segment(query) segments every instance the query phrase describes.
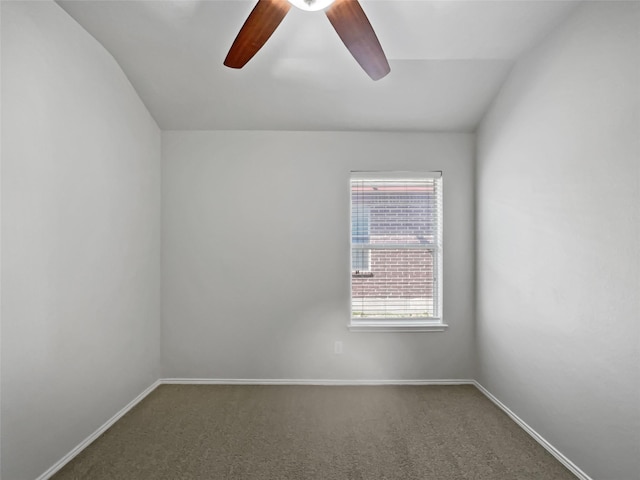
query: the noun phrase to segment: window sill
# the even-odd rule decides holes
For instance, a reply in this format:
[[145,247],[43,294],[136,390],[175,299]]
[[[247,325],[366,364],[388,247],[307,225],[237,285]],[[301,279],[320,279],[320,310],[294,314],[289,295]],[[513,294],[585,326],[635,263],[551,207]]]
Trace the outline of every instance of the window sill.
[[362,320],[352,319],[348,326],[348,330],[356,332],[439,332],[444,331],[448,328],[447,324],[431,321],[413,321],[391,320]]

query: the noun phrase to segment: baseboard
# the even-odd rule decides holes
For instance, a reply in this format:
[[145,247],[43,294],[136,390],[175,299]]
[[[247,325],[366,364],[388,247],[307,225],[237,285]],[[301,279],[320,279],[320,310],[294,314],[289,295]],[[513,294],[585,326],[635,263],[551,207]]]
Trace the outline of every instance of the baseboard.
[[504,404],[477,381],[473,381],[474,385],[490,400],[503,411],[517,424],[544,448],[569,470],[581,480],[594,480],[584,472],[543,437],[519,417]]
[[157,380],[147,388],[94,432],[85,439],[73,449],[41,475],[35,480],[47,480],[62,468],[101,435],[116,422],[161,384],[160,380]]
[[468,379],[445,379],[423,380],[410,379],[406,380],[390,380],[336,379],[241,379],[219,378],[165,378],[160,380],[160,384],[181,384],[204,385],[294,385],[343,386],[405,385],[464,385],[468,384],[475,385],[475,381]]

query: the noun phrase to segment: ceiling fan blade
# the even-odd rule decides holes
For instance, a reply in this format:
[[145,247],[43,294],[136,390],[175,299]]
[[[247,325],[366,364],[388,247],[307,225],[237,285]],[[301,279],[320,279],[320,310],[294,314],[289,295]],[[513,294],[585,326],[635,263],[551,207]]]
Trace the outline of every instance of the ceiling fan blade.
[[224,65],[231,68],[242,68],[260,49],[266,42],[284,18],[291,7],[290,3],[286,0],[258,0],[258,2],[243,25],[232,45],[224,61]]
[[390,73],[390,67],[377,37],[358,0],[336,0],[326,11],[326,15],[347,48],[365,71],[373,80],[377,80]]

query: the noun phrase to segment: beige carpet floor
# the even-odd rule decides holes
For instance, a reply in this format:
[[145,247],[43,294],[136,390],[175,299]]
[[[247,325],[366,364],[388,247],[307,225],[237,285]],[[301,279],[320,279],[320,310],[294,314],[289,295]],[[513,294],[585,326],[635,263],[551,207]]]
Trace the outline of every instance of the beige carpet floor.
[[574,476],[473,386],[218,386],[164,385],[158,388],[53,477],[57,480],[72,479],[110,480],[143,479],[230,479],[237,480],[264,479],[372,480],[376,479],[421,480],[471,479],[476,480],[575,480]]

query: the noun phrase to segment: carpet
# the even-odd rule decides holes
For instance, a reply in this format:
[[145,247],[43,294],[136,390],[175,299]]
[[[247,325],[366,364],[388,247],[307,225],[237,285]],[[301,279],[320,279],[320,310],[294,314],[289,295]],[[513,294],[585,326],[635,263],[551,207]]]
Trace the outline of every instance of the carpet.
[[458,479],[481,480],[575,480],[575,476],[554,458],[473,386],[337,386],[161,385],[55,475],[54,480],[79,479],[103,480],[150,479],[228,479],[233,480],[270,479],[367,480],[371,479],[434,480]]

